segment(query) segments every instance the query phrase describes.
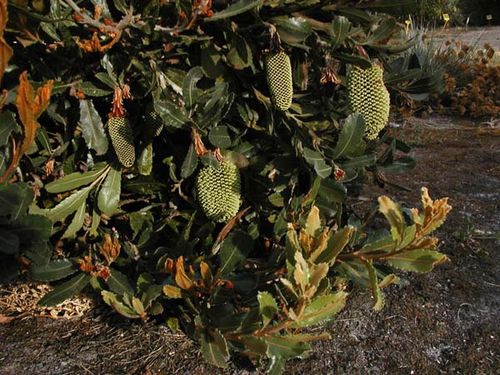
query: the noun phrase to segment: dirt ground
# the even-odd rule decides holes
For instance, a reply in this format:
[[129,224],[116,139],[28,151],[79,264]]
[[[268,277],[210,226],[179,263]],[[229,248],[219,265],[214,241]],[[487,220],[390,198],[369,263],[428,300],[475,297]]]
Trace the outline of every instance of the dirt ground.
[[[441,249],[452,260],[431,273],[422,275],[403,275],[408,283],[391,287],[386,293],[386,308],[380,313],[372,311],[369,294],[353,291],[347,307],[327,329],[334,338],[316,344],[309,358],[290,362],[286,374],[306,374],[462,374],[487,375],[500,373],[500,275],[500,253],[498,236],[500,232],[500,143],[498,123],[480,124],[449,118],[411,119],[394,125],[391,131],[411,144],[418,163],[416,169],[408,174],[391,176],[392,180],[409,188],[409,193],[390,186],[364,192],[359,203],[360,210],[379,194],[387,194],[408,205],[419,205],[419,187],[428,186],[432,197],[448,196],[454,208],[446,224],[440,231]],[[245,375],[253,372],[235,368],[222,371],[204,363],[197,346],[181,334],[172,334],[167,328],[150,323],[143,324],[126,321],[112,313],[98,309],[77,320],[30,318],[21,319],[0,326],[0,375],[131,374],[234,374]]]
[[460,40],[469,45],[477,44],[480,48],[486,43],[490,44],[495,50],[500,50],[500,26],[490,26],[492,27],[474,28],[470,28],[466,30],[463,28],[453,28],[445,30],[440,30],[429,33],[440,39],[447,40],[455,39]]

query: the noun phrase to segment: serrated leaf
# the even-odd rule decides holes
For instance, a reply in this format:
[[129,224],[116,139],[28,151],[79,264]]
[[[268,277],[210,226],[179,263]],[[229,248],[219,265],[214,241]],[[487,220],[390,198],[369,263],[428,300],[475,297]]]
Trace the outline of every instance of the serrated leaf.
[[53,208],[43,211],[46,217],[54,223],[59,221],[63,221],[66,217],[75,212],[80,206],[84,205],[87,198],[93,186],[89,186],[75,192],[69,196],[64,199],[58,204]]
[[7,110],[0,112],[0,147],[5,146],[9,140],[10,136],[13,131],[19,132],[20,128],[15,119],[14,114],[10,111]]
[[203,77],[203,70],[201,66],[197,66],[189,70],[184,79],[183,83],[182,92],[186,109],[189,110],[193,109],[198,97],[200,94],[201,90],[196,87],[197,82]]
[[332,320],[337,313],[344,308],[346,301],[347,293],[343,292],[337,292],[337,293],[319,296],[306,306],[302,318],[291,325],[290,328],[303,328],[326,322]]
[[243,13],[262,5],[262,0],[241,0],[233,4],[232,4],[225,9],[212,15],[210,18],[206,18],[204,22],[211,22],[232,17]]
[[46,306],[51,306],[56,305],[62,302],[83,290],[89,283],[90,279],[89,275],[85,273],[80,273],[67,281],[55,287],[54,290],[45,295],[38,303],[39,305]]
[[108,216],[112,216],[117,210],[119,205],[121,193],[121,181],[122,171],[114,168],[111,168],[99,192],[98,197],[98,206],[100,211]]
[[392,33],[397,25],[395,18],[387,18],[381,23],[373,33],[366,40],[363,44],[372,45],[389,38]]
[[222,335],[219,330],[215,329],[210,332],[210,336],[202,334],[199,339],[201,345],[201,349],[204,359],[208,362],[218,367],[225,368],[228,366],[227,361],[229,359],[229,355],[226,340]]
[[357,113],[353,113],[346,118],[340,133],[339,138],[332,155],[333,160],[342,157],[352,157],[361,155],[364,151],[366,145],[363,139],[365,131],[365,122],[362,116]]
[[268,325],[278,311],[278,306],[273,296],[268,292],[258,292],[257,298],[259,303],[259,310],[262,317],[263,325],[264,327]]
[[82,129],[82,133],[88,147],[95,150],[97,155],[104,155],[108,149],[108,139],[105,133],[102,120],[94,106],[92,100],[80,100],[80,125]]
[[181,167],[181,177],[185,179],[186,178],[190,177],[192,174],[196,169],[198,165],[198,156],[196,152],[195,148],[193,144],[191,144],[185,157]]
[[423,273],[431,271],[434,267],[447,261],[448,261],[448,257],[445,255],[434,250],[414,250],[406,251],[384,258],[388,263],[391,266],[398,269],[414,272]]
[[109,268],[110,274],[106,282],[110,289],[115,293],[120,296],[125,294],[132,295],[134,294],[134,289],[130,281],[127,276],[115,269]]
[[77,210],[70,224],[66,230],[62,237],[64,239],[69,238],[73,238],[76,234],[82,227],[83,226],[86,212],[86,206],[85,201]]
[[68,191],[76,189],[82,186],[87,185],[93,182],[102,174],[106,167],[106,164],[102,164],[96,165],[96,168],[90,171],[84,172],[82,173],[78,172],[72,173],[56,180],[44,186],[48,193],[59,193]]
[[141,317],[133,309],[125,304],[122,297],[118,296],[114,293],[104,290],[100,292],[104,302],[113,308],[117,312],[121,315],[128,318],[132,319],[136,319]]
[[19,237],[15,234],[11,232],[0,227],[0,252],[9,255],[13,255],[18,253],[20,244]]
[[33,264],[30,269],[30,275],[34,280],[45,281],[53,281],[62,279],[78,271],[78,269],[73,262],[68,259],[59,259],[50,262],[44,265]]
[[279,336],[266,336],[264,340],[268,346],[267,353],[268,357],[272,358],[274,357],[284,359],[294,358],[302,356],[306,352],[310,350],[310,345],[304,342],[298,342],[288,339],[288,336]]
[[211,143],[216,147],[223,148],[227,148],[231,146],[231,139],[228,130],[229,129],[225,126],[216,126],[210,130],[208,137]]
[[226,276],[236,268],[239,264],[245,260],[253,247],[253,240],[247,233],[240,230],[235,230],[229,234],[223,242],[220,249],[220,260],[221,258],[220,272],[221,276]]

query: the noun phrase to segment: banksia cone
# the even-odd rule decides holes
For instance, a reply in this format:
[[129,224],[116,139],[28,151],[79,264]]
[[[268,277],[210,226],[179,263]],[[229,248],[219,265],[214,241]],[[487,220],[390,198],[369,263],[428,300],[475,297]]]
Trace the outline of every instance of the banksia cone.
[[383,71],[381,67],[375,65],[370,69],[362,69],[353,65],[348,76],[348,93],[350,108],[353,112],[358,112],[363,116],[366,125],[365,136],[368,140],[372,140],[376,138],[379,132],[386,126],[389,117],[390,103],[390,97],[383,81]]
[[282,51],[275,53],[269,53],[265,58],[265,63],[266,75],[270,93],[273,103],[279,110],[284,111],[288,110],[292,104],[293,90],[292,71],[290,59],[288,55]]
[[158,113],[154,111],[150,111],[146,116],[146,124],[145,124],[148,128],[147,133],[152,135],[154,137],[158,137],[163,129],[163,122]]
[[126,167],[132,167],[135,161],[135,153],[133,132],[127,119],[122,117],[111,117],[108,122],[108,131],[111,138],[114,150],[121,164]]
[[199,173],[196,179],[195,187],[198,201],[206,216],[211,220],[218,222],[226,222],[237,214],[240,206],[240,178],[239,171],[235,164],[224,160],[217,169],[209,165],[204,167]]

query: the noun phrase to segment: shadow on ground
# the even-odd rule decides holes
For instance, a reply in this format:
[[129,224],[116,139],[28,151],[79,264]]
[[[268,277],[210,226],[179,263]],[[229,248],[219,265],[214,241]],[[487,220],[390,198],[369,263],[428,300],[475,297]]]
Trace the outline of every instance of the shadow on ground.
[[[332,340],[317,343],[308,359],[290,362],[287,367],[287,374],[462,374],[488,375],[498,373],[499,361],[500,254],[495,236],[500,230],[500,144],[497,129],[460,124],[454,119],[438,118],[429,120],[412,119],[391,131],[414,145],[413,153],[419,164],[410,174],[390,176],[392,180],[409,188],[409,193],[389,187],[366,191],[355,205],[360,212],[375,202],[376,195],[384,194],[394,197],[408,205],[419,205],[419,187],[428,185],[432,197],[448,196],[454,208],[445,226],[440,231],[441,249],[452,260],[428,275],[403,275],[409,282],[387,290],[385,309],[379,313],[372,311],[369,294],[353,291],[347,307],[327,329],[332,335]],[[0,375],[131,374],[251,374],[249,371],[232,368],[223,371],[205,364],[196,346],[184,336],[153,324],[130,323],[108,312],[104,314],[98,310],[78,320],[59,320],[31,318],[0,326]]]

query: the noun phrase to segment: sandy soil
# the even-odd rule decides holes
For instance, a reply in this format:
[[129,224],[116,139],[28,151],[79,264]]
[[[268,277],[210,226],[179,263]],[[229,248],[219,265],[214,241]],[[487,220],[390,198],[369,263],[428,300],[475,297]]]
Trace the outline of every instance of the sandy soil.
[[482,47],[486,43],[490,44],[496,50],[500,50],[500,26],[490,26],[492,27],[476,28],[470,28],[466,30],[463,28],[452,28],[448,30],[440,30],[431,34],[441,39],[446,40],[457,39],[462,41],[469,45],[475,45],[477,42],[477,46]]
[[[483,375],[498,374],[500,367],[500,292],[500,253],[498,235],[500,231],[500,140],[497,129],[448,118],[411,119],[390,130],[413,145],[413,155],[419,160],[416,169],[409,174],[389,176],[392,180],[409,188],[408,192],[389,187],[366,190],[356,209],[362,210],[379,194],[388,194],[409,205],[418,204],[420,186],[428,186],[433,197],[449,196],[454,209],[439,235],[443,239],[441,250],[450,256],[451,262],[426,275],[406,275],[407,283],[389,288],[386,294],[386,308],[380,313],[372,312],[369,294],[353,291],[347,307],[327,329],[332,334],[333,340],[317,343],[310,357],[304,360],[289,362],[287,374],[450,374],[468,374]],[[167,328],[150,323],[143,324],[126,321],[106,310],[98,309],[77,320],[28,318],[0,326],[0,375],[131,374],[249,374],[254,372],[236,367],[223,371],[204,364],[197,347],[183,335],[170,333]]]

